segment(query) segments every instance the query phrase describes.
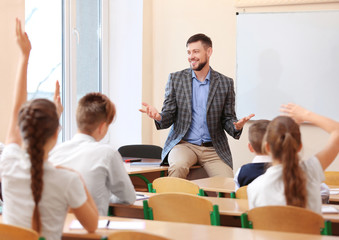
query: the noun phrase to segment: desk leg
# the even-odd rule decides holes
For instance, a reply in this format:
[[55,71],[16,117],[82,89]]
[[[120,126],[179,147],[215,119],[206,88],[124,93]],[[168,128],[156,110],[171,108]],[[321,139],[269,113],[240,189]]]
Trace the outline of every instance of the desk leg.
[[147,187],[150,182],[146,177],[141,174],[131,174],[128,176],[133,176],[141,178],[146,184]]

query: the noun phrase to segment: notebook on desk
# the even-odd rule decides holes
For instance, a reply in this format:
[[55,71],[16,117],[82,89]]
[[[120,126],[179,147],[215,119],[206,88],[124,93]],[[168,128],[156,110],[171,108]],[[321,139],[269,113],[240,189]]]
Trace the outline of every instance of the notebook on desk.
[[160,162],[146,162],[140,161],[142,162],[131,162],[131,164],[129,165],[134,166],[159,166],[160,168]]

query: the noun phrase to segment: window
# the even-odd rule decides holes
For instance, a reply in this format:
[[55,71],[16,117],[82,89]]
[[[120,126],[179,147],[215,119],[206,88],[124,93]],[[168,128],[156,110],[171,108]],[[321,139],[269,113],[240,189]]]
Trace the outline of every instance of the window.
[[31,99],[44,97],[53,100],[55,81],[59,80],[62,90],[61,95],[64,108],[64,112],[61,120],[63,127],[62,134],[59,135],[60,141],[70,139],[76,131],[75,117],[75,113],[78,100],[84,95],[89,92],[98,91],[102,91],[102,22],[102,0],[52,0],[48,1],[44,0],[26,0],[26,18],[25,25],[32,44],[32,48],[28,71],[28,98]]

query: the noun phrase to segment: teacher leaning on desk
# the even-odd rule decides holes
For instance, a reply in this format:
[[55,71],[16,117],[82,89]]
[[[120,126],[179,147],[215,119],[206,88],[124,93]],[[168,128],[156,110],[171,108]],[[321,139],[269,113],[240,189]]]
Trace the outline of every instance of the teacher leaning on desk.
[[188,57],[190,68],[175,73],[171,73],[165,90],[165,98],[161,113],[158,112],[155,107],[151,106],[146,103],[142,103],[145,109],[140,109],[140,111],[147,114],[150,118],[154,119],[157,129],[164,129],[172,126],[171,130],[165,144],[162,154],[162,159],[164,164],[168,159],[169,167],[169,176],[186,178],[190,167],[197,163],[203,166],[209,176],[224,175],[222,176],[233,177],[233,168],[232,158],[227,138],[224,130],[235,139],[239,139],[244,125],[255,114],[252,114],[238,121],[234,110],[235,104],[235,97],[233,80],[213,70],[209,64],[209,59],[212,54],[212,42],[210,38],[203,34],[196,34],[189,38],[186,44]]

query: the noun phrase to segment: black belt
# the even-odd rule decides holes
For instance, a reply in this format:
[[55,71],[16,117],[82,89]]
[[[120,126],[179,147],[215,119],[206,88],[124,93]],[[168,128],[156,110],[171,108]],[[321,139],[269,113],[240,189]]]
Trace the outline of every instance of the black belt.
[[212,142],[203,142],[202,141],[201,146],[208,147],[213,147],[213,146]]

